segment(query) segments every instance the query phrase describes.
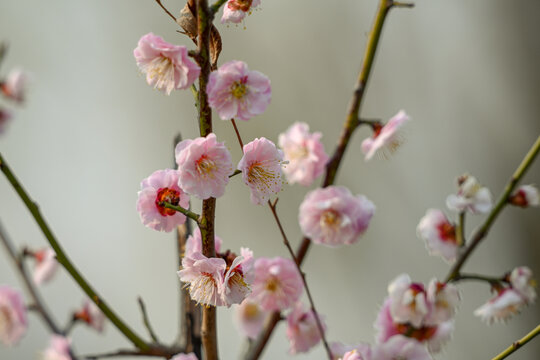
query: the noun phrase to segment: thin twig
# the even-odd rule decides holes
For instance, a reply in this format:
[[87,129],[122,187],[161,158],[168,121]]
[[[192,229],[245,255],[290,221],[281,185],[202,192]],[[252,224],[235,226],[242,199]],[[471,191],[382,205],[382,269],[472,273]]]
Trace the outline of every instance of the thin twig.
[[506,282],[506,276],[500,277],[499,278],[487,276],[476,274],[464,274],[462,273],[452,279],[450,282],[456,283],[457,282],[469,280],[479,281],[486,282],[493,286],[501,283]]
[[538,325],[538,326],[522,338],[520,340],[516,341],[506,349],[502,352],[493,358],[492,360],[500,360],[504,359],[514,352],[520,348],[539,334],[540,334],[540,325]]
[[313,312],[317,326],[319,332],[325,349],[327,353],[329,360],[332,360],[333,356],[325,336],[325,332],[322,323],[316,310],[314,302],[309,288],[306,280],[305,275],[297,261],[296,257],[282,226],[281,222],[277,213],[276,207],[278,199],[272,204],[269,200],[268,205],[273,215],[282,236],[284,245],[286,246],[301,276],[305,290],[309,300],[312,312]]
[[445,281],[448,282],[459,275],[461,269],[474,250],[487,235],[492,225],[501,211],[508,203],[509,197],[521,179],[529,168],[540,151],[540,135],[536,140],[536,141],[526,155],[510,179],[505,188],[498,201],[480,228],[475,233],[470,244],[459,257],[456,262],[450,270]]
[[168,10],[161,2],[161,0],[155,0],[158,4],[175,22],[176,24],[176,17],[170,12]]
[[31,199],[0,154],[0,169],[4,174],[30,212],[56,254],[57,261],[62,265],[75,281],[87,295],[100,309],[109,320],[116,326],[118,330],[138,348],[142,350],[148,349],[149,345],[147,344],[122,320],[118,316],[97,293],[93,288],[72,263],[52,232],[42,215],[37,204]]
[[91,354],[85,355],[81,358],[88,360],[94,360],[106,358],[121,357],[159,357],[169,359],[173,356],[184,351],[182,348],[174,347],[170,347],[172,348],[161,346],[155,345],[146,350],[142,350],[122,349],[100,354]]
[[466,245],[465,230],[465,212],[461,211],[458,216],[458,222],[456,232],[456,241],[459,247],[462,247]]
[[144,303],[143,299],[139,296],[137,300],[140,308],[143,320],[144,325],[146,328],[151,338],[154,342],[155,343],[159,343],[159,341],[150,323],[146,309],[145,303]]
[[200,215],[193,212],[180,206],[171,204],[171,203],[166,202],[162,201],[164,202],[159,202],[159,204],[158,205],[181,213],[198,223],[200,222],[201,215],[200,217]]
[[238,129],[236,124],[235,119],[231,119],[231,122],[234,128],[238,141],[242,151],[243,151],[243,149],[244,145],[242,140]]

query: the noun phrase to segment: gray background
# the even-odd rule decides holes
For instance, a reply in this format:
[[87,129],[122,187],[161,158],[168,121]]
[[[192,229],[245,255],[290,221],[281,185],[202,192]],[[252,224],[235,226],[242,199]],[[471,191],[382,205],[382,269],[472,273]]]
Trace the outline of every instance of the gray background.
[[[134,208],[140,181],[156,170],[171,166],[172,138],[177,131],[191,138],[198,134],[191,92],[175,92],[169,97],[147,86],[131,54],[140,36],[152,31],[168,41],[193,47],[187,38],[175,32],[177,28],[152,0],[78,1],[1,0],[0,7],[0,35],[11,44],[2,74],[17,64],[33,72],[33,82],[24,108],[17,111],[8,132],[0,138],[0,149],[32,196],[37,200],[64,248],[91,282],[130,325],[145,337],[135,297],[144,297],[156,331],[165,342],[176,337],[178,282],[176,274],[174,236],[143,227]],[[428,256],[414,229],[428,207],[444,207],[445,196],[454,191],[454,178],[467,170],[497,194],[540,132],[538,117],[540,85],[539,1],[418,1],[415,10],[395,9],[386,24],[362,114],[369,118],[388,119],[403,107],[413,119],[406,127],[405,144],[391,159],[363,162],[359,144],[370,132],[362,127],[353,138],[336,182],[371,198],[378,210],[364,238],[356,245],[334,249],[314,245],[304,266],[317,306],[327,319],[328,339],[345,342],[374,341],[373,321],[386,294],[387,283],[404,271],[418,281],[428,282],[432,276],[444,277],[449,267],[440,259]],[[333,151],[353,88],[377,1],[266,0],[246,21],[246,26],[220,26],[224,48],[219,63],[239,58],[272,79],[273,101],[265,113],[239,126],[245,140],[263,136],[273,140],[294,121],[307,121],[313,130],[322,131],[327,152]],[[463,302],[458,315],[454,339],[436,359],[489,359],[539,323],[538,304],[528,309],[505,325],[486,326],[471,313],[491,296],[485,284],[471,283],[461,285]],[[518,265],[529,265],[539,275],[539,211],[506,208],[490,234],[466,266],[467,271],[498,275]],[[247,245],[259,256],[287,256],[268,208],[251,205],[247,188],[236,177],[217,206],[217,232],[231,250]],[[43,247],[44,238],[4,177],[0,177],[0,218],[16,243]],[[63,270],[43,292],[57,319],[64,321],[85,297]],[[1,360],[35,359],[48,342],[47,332],[35,315],[30,315],[30,330],[17,348],[0,347]],[[78,353],[92,353],[130,346],[109,323],[104,337],[79,326],[72,335]],[[301,236],[296,211],[307,190],[299,186],[286,186],[280,195],[279,211],[288,235],[296,243]],[[222,359],[236,359],[243,343],[231,323],[232,309],[219,309],[219,342]],[[278,327],[263,359],[287,359],[284,327]],[[237,162],[241,155],[229,122],[215,121],[215,131],[221,141],[225,141]],[[0,282],[19,286],[14,270],[5,255],[0,255]],[[511,359],[538,359],[540,340],[535,340]],[[539,182],[540,164],[534,164],[524,182]],[[297,359],[324,359],[321,346]],[[468,234],[483,219],[479,216],[467,219]],[[164,2],[175,14],[183,7],[182,1]]]

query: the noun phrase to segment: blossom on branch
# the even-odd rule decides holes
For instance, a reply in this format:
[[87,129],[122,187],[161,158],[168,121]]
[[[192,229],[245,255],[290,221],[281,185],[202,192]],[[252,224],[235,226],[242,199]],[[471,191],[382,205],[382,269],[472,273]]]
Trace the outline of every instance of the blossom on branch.
[[484,321],[490,325],[495,322],[506,322],[512,315],[519,313],[525,304],[525,300],[518,291],[510,288],[504,288],[497,292],[497,295],[491,299],[486,303],[474,311],[474,315],[479,317]]
[[280,257],[270,258],[258,258],[255,262],[255,276],[253,284],[251,298],[259,303],[262,309],[269,311],[280,311],[288,308],[294,305],[301,295],[303,290],[303,284],[301,276],[296,266],[292,260]]
[[423,284],[417,283],[413,283],[407,274],[401,274],[389,284],[388,289],[390,301],[390,310],[392,317],[396,322],[405,323],[409,323],[417,328],[421,326],[429,310],[425,290]]
[[342,186],[327,186],[329,187],[316,189],[308,193],[300,206],[299,213],[299,221],[303,234],[311,239],[314,243],[321,244],[333,247],[345,244],[352,244],[358,241],[359,237],[365,232],[374,213],[375,209],[374,204],[363,195],[353,196],[349,190]]
[[255,204],[263,204],[269,199],[271,195],[278,193],[281,189],[282,185],[282,174],[283,152],[277,148],[273,142],[263,137],[254,140],[244,146],[243,151],[244,155],[238,164],[237,168],[242,171],[243,182],[250,188],[251,194],[251,201]]
[[99,332],[103,331],[105,319],[105,316],[99,308],[95,303],[87,299],[84,303],[82,309],[74,314],[74,319],[76,319],[85,322],[89,326]]
[[419,342],[413,339],[400,335],[396,335],[388,340],[387,342],[376,345],[373,350],[373,354],[371,360],[387,360],[391,359],[408,360],[432,360],[431,356],[425,347]]
[[533,275],[531,269],[525,266],[514,268],[514,270],[511,273],[509,279],[511,285],[514,290],[519,293],[527,304],[531,304],[535,301],[537,297],[535,287],[536,287],[536,283],[532,276]]
[[179,225],[185,223],[186,219],[185,215],[175,210],[169,209],[161,205],[162,202],[167,202],[173,205],[182,207],[186,210],[189,206],[189,197],[178,185],[178,174],[176,170],[167,169],[156,171],[141,182],[141,189],[138,193],[137,207],[142,223],[146,226],[159,231],[169,232],[175,229]]
[[[202,239],[201,232],[198,226],[193,229],[193,233],[189,235],[186,241],[185,250],[184,257],[191,256],[194,252],[198,252],[202,253]],[[214,242],[215,248],[215,252],[218,253],[220,252],[223,240],[215,234]]]
[[509,198],[509,202],[513,205],[518,206],[525,208],[531,206],[538,207],[540,204],[540,197],[538,189],[533,185],[522,185],[517,189],[513,195]]
[[229,120],[233,118],[246,121],[255,116],[263,113],[270,102],[271,98],[271,91],[270,80],[260,72],[248,70],[247,64],[241,61],[231,61],[222,65],[215,71],[210,74],[206,90],[208,94],[208,102],[211,107],[218,112],[219,117],[223,120]]
[[455,227],[447,218],[443,212],[437,209],[429,209],[424,217],[420,221],[417,227],[417,235],[422,239],[423,239],[430,255],[439,255],[448,262],[454,262],[457,256],[459,245],[456,238],[456,231]]
[[369,360],[371,359],[371,355],[367,356],[362,354],[355,349],[352,350],[344,354],[342,358],[339,359],[341,360]]
[[22,103],[24,101],[26,89],[29,81],[29,76],[26,72],[18,68],[11,71],[8,75],[5,81],[0,83],[0,88],[3,94],[9,99],[14,101],[18,103]]
[[454,317],[458,306],[461,300],[458,289],[454,285],[440,282],[433,278],[428,285],[426,297],[429,307],[429,313],[424,320],[427,325],[438,325],[450,320]]
[[[346,355],[351,356],[353,353],[362,360],[367,360],[371,359],[371,346],[366,343],[361,343],[357,345],[346,345],[339,342],[333,342],[329,344],[331,351],[333,360],[338,360],[352,359],[350,358],[345,358]],[[354,359],[354,357],[351,358]]]
[[49,347],[44,351],[43,356],[43,360],[71,360],[70,349],[71,343],[70,339],[68,339],[62,336],[57,335],[53,335],[51,339]]
[[26,332],[28,323],[27,321],[26,308],[23,297],[17,290],[5,285],[0,285],[0,341],[7,346],[12,346],[16,344]]
[[479,213],[488,213],[492,208],[492,197],[489,189],[480,185],[475,177],[466,174],[461,176],[457,179],[458,185],[458,193],[449,195],[446,201],[447,207],[451,210],[459,212],[469,211],[474,214]]
[[[293,355],[299,353],[307,352],[321,341],[321,335],[317,323],[314,312],[310,309],[306,311],[302,303],[299,301],[294,306],[292,310],[287,317],[287,325],[286,334],[290,344],[289,353]],[[322,316],[319,315],[319,319],[323,327],[323,331],[326,331],[326,326],[323,321]]]
[[193,353],[186,354],[184,353],[180,353],[182,354],[178,354],[172,357],[170,360],[198,360],[195,354]]
[[374,133],[372,137],[364,139],[361,145],[362,152],[365,154],[365,161],[369,160],[378,152],[383,152],[383,154],[395,152],[401,144],[401,141],[399,137],[399,130],[406,122],[410,120],[409,116],[402,110],[401,110],[384,125],[377,123],[372,125]]
[[45,248],[31,254],[35,260],[35,264],[33,272],[33,280],[36,285],[40,285],[45,283],[52,279],[56,272],[58,267],[58,263],[56,259],[56,255],[55,251],[51,248]]
[[204,137],[200,137],[193,140],[189,139],[178,143],[175,150],[176,162],[178,164],[179,180],[178,184],[186,193],[197,196],[201,199],[207,199],[211,197],[217,198],[222,196],[229,181],[229,177],[233,172],[233,167],[230,153],[223,142],[217,142],[215,133],[211,133]]
[[240,304],[251,292],[250,285],[253,283],[254,277],[253,265],[254,261],[252,251],[247,248],[241,248],[240,256],[231,253],[232,256],[228,256],[225,260],[227,264],[227,270],[224,276],[223,287],[223,293],[222,295],[225,303],[229,306],[233,304]]
[[257,302],[248,297],[238,305],[235,310],[235,322],[240,332],[245,336],[251,339],[255,339],[263,328],[265,319],[268,312],[263,310]]
[[249,14],[251,14],[253,8],[259,5],[261,1],[259,0],[228,0],[223,9],[223,14],[221,19],[221,23],[239,23]]
[[309,133],[309,126],[305,123],[297,122],[290,126],[286,132],[279,135],[279,146],[283,149],[284,155],[284,159],[288,162],[284,167],[283,171],[285,174],[289,183],[298,183],[304,186],[308,186],[324,172],[328,157],[320,140],[322,136],[321,132]]
[[200,73],[200,67],[188,58],[187,48],[184,46],[178,46],[168,43],[159,36],[149,33],[141,37],[134,51],[134,56],[141,71],[146,74],[146,79],[148,84],[159,90],[164,91],[169,95],[174,89],[186,89],[191,86],[198,77]]

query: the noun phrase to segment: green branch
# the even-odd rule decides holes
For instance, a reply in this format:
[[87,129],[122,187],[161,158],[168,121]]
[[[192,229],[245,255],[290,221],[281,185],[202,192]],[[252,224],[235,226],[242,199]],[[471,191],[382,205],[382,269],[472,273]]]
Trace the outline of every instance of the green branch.
[[101,310],[104,314],[117,328],[120,332],[126,336],[138,349],[145,350],[149,348],[147,344],[124,323],[96,292],[71,262],[58,242],[41,214],[38,206],[29,196],[6,163],[0,153],[0,168],[34,218],[46,238],[56,254],[57,261],[62,265],[75,281],[88,296]]
[[223,4],[227,2],[227,0],[219,0],[214,3],[214,4],[210,6],[210,11],[212,15],[213,15],[218,12],[220,8]]
[[191,211],[180,206],[177,206],[167,202],[159,202],[159,204],[158,205],[181,213],[198,223],[200,222],[200,215],[197,214]]
[[531,340],[540,333],[540,325],[538,325],[538,326],[522,338],[519,340],[515,342],[502,352],[498,355],[493,358],[492,360],[500,360],[504,359],[521,347]]

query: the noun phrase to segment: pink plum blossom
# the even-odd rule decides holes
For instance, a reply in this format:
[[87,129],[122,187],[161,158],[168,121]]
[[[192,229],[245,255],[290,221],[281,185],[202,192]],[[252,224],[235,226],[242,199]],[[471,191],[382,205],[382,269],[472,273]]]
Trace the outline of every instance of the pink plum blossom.
[[474,311],[474,315],[479,317],[488,324],[492,324],[494,322],[504,322],[515,314],[519,313],[525,304],[525,301],[518,291],[510,288],[506,288],[497,292],[497,295],[491,299],[486,303]]
[[426,293],[422,284],[418,283],[413,283],[407,274],[401,274],[389,284],[388,289],[390,301],[390,312],[395,322],[404,323],[409,323],[416,328],[420,328],[425,318],[428,313],[429,309],[426,297]]
[[479,213],[488,213],[492,208],[492,197],[489,189],[480,185],[475,177],[466,174],[458,178],[458,193],[449,195],[446,201],[447,206],[450,210],[458,212],[470,211],[474,214]]
[[29,75],[21,69],[17,68],[12,70],[11,70],[4,82],[0,83],[0,88],[3,94],[8,98],[16,102],[20,103],[24,101],[26,89],[29,81]]
[[55,251],[51,248],[44,248],[32,254],[35,260],[35,264],[33,272],[33,279],[35,284],[40,285],[45,283],[52,279],[55,274],[58,267],[58,263],[56,259],[56,255]]
[[374,213],[375,209],[374,204],[363,195],[353,196],[349,190],[342,186],[327,186],[329,187],[316,189],[308,193],[300,206],[299,213],[299,221],[303,234],[311,239],[314,243],[321,244],[333,247],[345,244],[352,244],[358,241],[359,237],[365,232]]
[[540,197],[538,189],[533,185],[521,185],[510,198],[509,200],[511,204],[525,208],[532,206],[536,207],[540,206]]
[[146,74],[146,79],[148,84],[159,90],[165,91],[169,96],[173,89],[185,89],[191,86],[198,77],[200,73],[200,67],[189,59],[186,47],[173,45],[165,41],[159,36],[149,33],[139,39],[137,48],[133,51],[137,64],[142,72]]
[[43,356],[43,360],[71,360],[70,349],[71,341],[63,336],[53,335],[51,339],[49,347],[44,351]]
[[320,140],[322,136],[321,132],[309,133],[309,126],[305,123],[296,122],[286,132],[279,135],[279,146],[283,149],[284,155],[284,159],[288,162],[284,167],[283,171],[285,174],[289,183],[298,183],[304,186],[310,186],[316,178],[317,178],[324,172],[328,157]]
[[527,304],[533,303],[537,297],[535,287],[536,283],[532,276],[533,275],[531,269],[525,266],[521,266],[523,267],[518,267],[513,270],[510,275],[509,280],[512,287],[516,292],[520,294]]
[[252,9],[259,5],[261,1],[259,0],[228,0],[224,7],[223,14],[221,19],[221,23],[240,23],[247,15],[251,13]]
[[457,307],[460,302],[460,297],[458,289],[454,285],[440,282],[433,278],[428,285],[427,292],[427,299],[430,310],[428,315],[425,320],[425,324],[430,325],[438,325],[450,320],[454,317]]
[[439,255],[448,262],[454,262],[457,256],[459,245],[456,238],[456,231],[455,227],[447,218],[443,212],[437,209],[429,209],[424,217],[420,221],[417,227],[417,235],[424,240],[427,248],[430,255]]
[[186,354],[184,353],[180,353],[182,354],[178,354],[172,357],[170,360],[198,360],[195,354],[193,353]]
[[[312,310],[305,310],[303,305],[301,302],[297,302],[287,317],[287,325],[286,334],[290,344],[289,353],[293,355],[299,353],[308,352],[313,347],[321,341],[321,335],[317,323],[315,315]],[[320,315],[319,314],[319,319],[321,322],[324,331],[326,331],[326,327]]]
[[184,140],[177,145],[175,151],[179,174],[179,185],[186,193],[197,196],[201,199],[207,199],[211,197],[217,198],[222,196],[225,192],[225,187],[229,181],[229,177],[233,172],[233,167],[230,153],[222,142],[217,142],[215,133],[211,133],[204,137],[200,137],[193,140]]
[[288,308],[294,305],[301,295],[303,290],[303,282],[296,266],[291,260],[280,257],[270,258],[258,258],[255,262],[255,278],[253,284],[252,299],[260,304],[261,308],[268,311],[272,311],[276,310],[280,311]]
[[26,332],[28,323],[26,313],[26,308],[23,297],[17,290],[5,285],[0,285],[0,341],[7,346],[12,346],[16,344]]
[[243,146],[243,156],[238,164],[238,169],[242,171],[243,182],[250,188],[251,194],[251,201],[255,204],[263,204],[274,194],[280,192],[282,185],[282,174],[283,152],[276,148],[275,144],[266,138],[260,137]]
[[255,116],[263,113],[270,102],[271,98],[271,93],[270,80],[260,72],[248,70],[247,64],[241,61],[231,61],[222,65],[215,71],[210,74],[209,81],[206,89],[208,94],[208,101],[210,106],[218,112],[219,117],[223,120],[229,120],[233,118],[246,121]]
[[389,339],[387,342],[378,344],[374,347],[371,360],[389,360],[393,359],[406,360],[432,360],[431,356],[425,347],[419,342],[413,339],[400,335],[396,335]]
[[181,213],[160,205],[161,202],[167,202],[186,209],[189,207],[189,197],[178,185],[178,174],[176,170],[167,169],[156,171],[141,182],[141,190],[138,194],[137,207],[142,223],[146,226],[159,231],[171,232],[179,225],[185,223],[186,217]]
[[254,279],[253,263],[254,263],[253,255],[252,251],[246,248],[241,248],[241,255],[234,258],[233,262],[229,265],[224,277],[223,298],[228,307],[232,304],[240,304],[251,292],[250,284],[252,284]]
[[74,314],[74,318],[84,322],[97,331],[102,333],[104,326],[105,316],[99,308],[95,303],[87,299],[84,303],[82,309]]
[[267,312],[262,309],[257,302],[248,297],[242,302],[239,305],[235,310],[235,322],[240,332],[245,336],[251,339],[255,339],[259,334],[263,327]]
[[344,354],[341,360],[370,360],[371,358],[372,357],[368,357],[362,354],[355,349],[352,350]]
[[[353,353],[362,360],[371,360],[371,346],[366,343],[362,343],[355,345],[346,345],[342,343],[338,342],[333,342],[329,344],[333,358],[333,360],[345,360],[344,356],[345,357],[348,353],[348,356],[353,356]],[[348,360],[356,359],[353,357]]]
[[7,124],[12,117],[11,113],[7,110],[2,108],[0,108],[0,134],[2,134],[5,130],[7,126]]
[[[202,253],[202,238],[200,229],[196,226],[194,229],[192,234],[187,238],[185,246],[185,252],[184,256],[191,256],[194,252],[198,252]],[[214,239],[215,248],[215,252],[218,253],[220,252],[223,240],[215,234],[215,241]]]
[[406,122],[410,120],[409,117],[402,109],[383,126],[379,124],[373,125],[374,133],[372,137],[364,139],[361,145],[362,152],[365,154],[365,161],[370,160],[376,152],[381,151],[394,152],[399,146],[401,144],[398,131]]

